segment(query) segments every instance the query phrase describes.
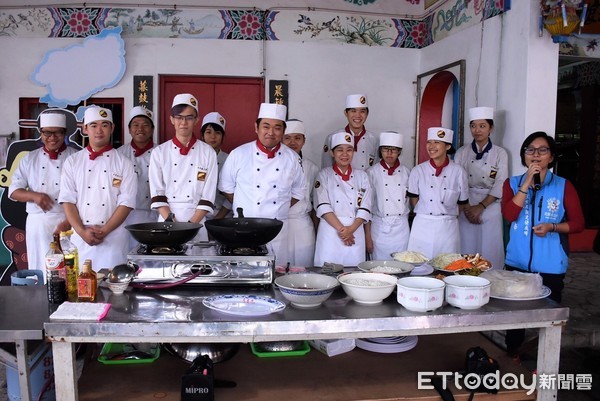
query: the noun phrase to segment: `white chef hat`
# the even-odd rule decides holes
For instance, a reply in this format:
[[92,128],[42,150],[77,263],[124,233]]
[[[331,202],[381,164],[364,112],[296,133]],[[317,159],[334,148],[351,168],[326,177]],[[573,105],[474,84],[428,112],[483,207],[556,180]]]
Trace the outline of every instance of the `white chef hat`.
[[217,112],[210,112],[204,116],[201,127],[202,126],[203,127],[207,124],[212,123],[220,126],[223,130],[224,132],[226,125],[226,120],[222,115]]
[[428,129],[427,134],[427,140],[432,140],[439,141],[447,143],[452,144],[453,138],[453,131],[449,129],[440,127],[432,127]]
[[196,111],[198,114],[198,101],[192,94],[186,93],[182,94],[179,94],[174,97],[172,104],[172,108],[178,105],[187,105],[193,107]]
[[332,151],[336,146],[344,144],[350,145],[354,146],[354,139],[353,135],[348,133],[344,130],[335,133],[331,136],[330,147]]
[[146,117],[151,121],[152,125],[153,128],[154,126],[153,115],[152,111],[142,106],[136,106],[131,109],[129,116],[128,125],[129,126],[130,125],[132,120],[136,117],[141,116]]
[[287,122],[286,120],[286,125],[285,134],[299,134],[306,135],[305,128],[303,122],[299,120],[288,120]]
[[84,125],[97,121],[107,121],[113,123],[112,114],[111,110],[94,105],[92,105],[85,110],[84,117]]
[[66,128],[66,115],[62,113],[56,112],[48,112],[40,114],[39,119],[39,128],[52,127],[57,127]]
[[348,95],[346,98],[346,109],[351,108],[367,108],[368,104],[366,95],[362,94],[351,94],[353,95]]
[[272,103],[262,103],[259,110],[258,119],[266,118],[280,120],[284,122],[286,121],[287,108],[285,105]]
[[488,120],[486,119],[493,120],[494,118],[494,109],[490,107],[476,107],[474,108],[470,108],[469,111],[469,121],[480,120]]
[[402,148],[403,146],[403,134],[393,131],[387,131],[380,134],[380,139],[379,146],[389,146],[393,147]]

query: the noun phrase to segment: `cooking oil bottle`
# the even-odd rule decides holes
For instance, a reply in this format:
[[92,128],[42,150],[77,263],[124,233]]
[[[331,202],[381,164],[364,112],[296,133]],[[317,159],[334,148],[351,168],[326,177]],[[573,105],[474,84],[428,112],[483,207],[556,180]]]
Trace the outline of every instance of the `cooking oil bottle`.
[[78,301],[83,302],[93,302],[95,301],[97,285],[96,276],[92,273],[90,264],[86,258],[86,260],[83,265],[82,270],[78,277],[77,282],[77,289]]
[[72,230],[60,233],[60,243],[65,259],[65,263],[67,286],[67,291],[69,300],[76,300],[78,295],[78,288],[77,281],[79,274],[79,260],[78,251],[75,245],[70,240],[70,235],[72,234]]

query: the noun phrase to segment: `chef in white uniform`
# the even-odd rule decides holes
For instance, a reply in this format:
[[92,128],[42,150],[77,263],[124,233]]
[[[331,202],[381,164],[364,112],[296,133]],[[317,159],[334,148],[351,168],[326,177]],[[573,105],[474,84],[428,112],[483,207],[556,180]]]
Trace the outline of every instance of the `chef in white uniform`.
[[[150,167],[150,188],[152,200],[152,208],[159,211],[159,221],[164,221],[171,212],[175,215],[175,221],[198,223],[203,223],[207,214],[214,212],[214,206],[218,176],[217,154],[210,146],[203,142],[197,140],[193,133],[193,129],[199,124],[197,99],[192,94],[179,94],[174,97],[172,105],[170,121],[175,128],[175,136],[170,140],[158,146],[152,153]],[[194,239],[204,241],[209,240],[204,225]]]
[[450,160],[448,155],[455,152],[452,143],[453,131],[442,127],[433,127],[428,129],[426,148],[430,159],[414,167],[409,175],[408,196],[416,214],[411,229],[408,246],[408,250],[419,252],[427,257],[432,258],[442,253],[460,253],[460,236],[458,224],[459,209],[463,208],[468,202],[468,183],[466,171],[459,165]]
[[289,262],[295,266],[312,266],[314,258],[315,242],[315,224],[316,216],[314,212],[312,201],[312,193],[314,185],[319,169],[316,164],[302,155],[302,149],[306,141],[306,130],[303,122],[298,120],[287,120],[283,143],[296,152],[302,160],[302,166],[305,184],[305,191],[304,198],[290,208],[288,220],[288,248]]
[[234,215],[237,216],[237,208],[241,207],[245,217],[272,218],[283,221],[283,226],[279,234],[271,243],[278,264],[284,265],[289,261],[288,252],[288,218],[290,207],[304,198],[305,186],[300,156],[281,142],[284,134],[287,109],[286,105],[263,103],[260,108],[255,128],[258,139],[242,145],[231,151],[222,169],[218,189],[232,202]]
[[8,189],[8,196],[12,200],[26,203],[27,218],[26,223],[26,234],[27,258],[29,269],[41,270],[45,273],[45,256],[53,239],[53,234],[68,230],[70,226],[65,216],[63,208],[58,202],[61,170],[66,158],[75,153],[76,149],[65,146],[66,124],[66,117],[63,113],[49,109],[39,115],[39,130],[42,147],[26,154],[20,162],[12,177],[11,183]]
[[391,253],[407,250],[409,235],[408,215],[410,210],[407,194],[408,182],[410,171],[408,167],[400,164],[400,157],[403,145],[403,135],[397,132],[387,131],[380,134],[379,144],[380,162],[371,167],[367,171],[373,190],[374,197],[372,215],[372,221],[366,224],[366,234],[367,252],[371,254],[373,260],[392,260]]
[[461,237],[461,252],[470,254],[479,253],[492,262],[492,266],[504,266],[503,220],[501,210],[502,185],[508,177],[508,155],[504,149],[492,143],[490,136],[494,127],[494,109],[490,107],[476,107],[469,109],[470,128],[473,138],[473,142],[458,149],[454,159],[455,163],[460,164],[468,172],[469,192],[469,203],[459,217],[459,225]]
[[[221,149],[225,134],[226,120],[219,112],[210,112],[204,116],[201,128],[201,140],[211,146],[217,154],[218,171],[220,172],[223,165],[229,154],[225,152]],[[206,220],[230,217],[231,213],[231,204],[218,190],[216,194],[213,212],[206,215]]]
[[351,164],[354,151],[354,137],[342,130],[332,135],[331,142],[334,166],[321,169],[315,182],[314,188],[313,203],[316,207],[316,214],[321,220],[318,227],[314,262],[314,266],[323,266],[324,262],[341,264],[347,266],[354,266],[365,260],[365,233],[363,225],[371,219],[372,191],[366,171],[352,168]]
[[[151,202],[149,182],[149,170],[151,154],[154,147],[153,136],[154,129],[153,112],[144,107],[140,106],[136,106],[130,111],[128,125],[130,135],[132,139],[129,144],[122,146],[116,150],[127,158],[132,161],[138,182],[137,187],[136,205],[134,210],[129,214],[125,222],[125,226],[133,224],[152,222],[156,222],[158,214],[157,211],[151,209]],[[130,249],[137,245],[137,241],[130,235]]]
[[63,206],[66,215],[75,232],[70,239],[78,249],[80,260],[91,259],[93,268],[97,271],[103,268],[111,268],[118,264],[126,263],[129,244],[129,233],[124,227],[124,221],[136,204],[137,179],[132,162],[113,149],[110,138],[114,130],[111,110],[91,105],[85,111],[83,133],[88,136],[89,144],[85,149],[73,155],[66,160],[62,170],[59,201]]
[[[344,131],[354,136],[354,156],[352,162],[353,169],[365,170],[371,166],[378,162],[378,141],[376,136],[372,133],[366,130],[365,124],[369,113],[368,103],[366,95],[362,94],[354,94],[346,96],[346,106],[344,113],[348,123],[344,129]],[[339,130],[328,135],[324,143],[321,168],[330,167],[333,163],[330,150],[332,149],[331,142],[332,136]]]

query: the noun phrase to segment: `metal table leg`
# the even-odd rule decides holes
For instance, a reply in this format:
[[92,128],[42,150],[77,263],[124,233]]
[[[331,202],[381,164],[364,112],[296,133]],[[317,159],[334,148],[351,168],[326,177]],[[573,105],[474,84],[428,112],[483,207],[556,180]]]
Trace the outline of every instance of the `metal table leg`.
[[[537,401],[553,401],[557,400],[558,385],[557,381],[559,371],[560,351],[562,325],[555,325],[547,327],[540,328],[539,332],[537,364],[538,384],[538,390]],[[553,380],[547,388],[540,388],[539,383],[540,374],[549,375]]]
[[28,352],[27,341],[25,340],[15,340],[16,351],[17,369],[18,373],[21,398],[22,401],[31,401],[32,397],[31,395],[30,380],[30,372]]
[[57,341],[52,343],[54,367],[55,383],[56,399],[62,401],[78,401],[78,394],[75,359],[75,350],[74,343]]

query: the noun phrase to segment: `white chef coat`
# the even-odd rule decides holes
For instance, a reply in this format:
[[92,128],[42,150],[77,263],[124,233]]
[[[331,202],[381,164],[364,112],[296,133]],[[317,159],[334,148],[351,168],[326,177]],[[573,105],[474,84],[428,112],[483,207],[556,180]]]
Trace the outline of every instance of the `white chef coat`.
[[[153,222],[157,221],[158,217],[157,211],[151,209],[151,201],[149,181],[149,170],[151,154],[156,145],[152,148],[146,151],[141,156],[135,157],[135,150],[130,143],[119,148],[116,151],[130,160],[133,164],[137,179],[137,184],[136,207],[130,213],[125,221],[125,226],[135,224]],[[130,234],[129,249],[133,249],[137,245],[137,241]]]
[[[371,166],[379,162],[378,149],[379,145],[377,136],[370,131],[366,131],[357,144],[351,164],[353,169],[358,170],[366,170]],[[333,166],[333,159],[330,152],[331,150],[331,138],[333,134],[340,131],[339,130],[332,133],[327,136],[323,147],[322,162],[321,167],[324,168]]]
[[314,186],[313,197],[317,217],[321,218],[317,233],[314,262],[314,266],[321,266],[326,262],[342,264],[346,266],[354,266],[365,260],[365,248],[364,227],[360,227],[354,232],[355,244],[347,247],[339,237],[337,231],[322,218],[325,213],[333,212],[343,225],[347,226],[352,224],[356,218],[362,218],[366,223],[371,219],[372,197],[372,189],[366,172],[361,170],[353,170],[348,181],[343,181],[340,175],[335,172],[331,166],[320,170]]
[[312,193],[319,168],[310,159],[302,158],[302,165],[305,184],[305,191],[304,198],[292,206],[289,211],[288,224],[288,252],[289,262],[294,266],[312,266],[314,257],[315,239],[315,229],[310,214],[313,210],[312,197]]
[[[176,221],[186,222],[191,218],[197,209],[205,210],[209,213],[213,213],[218,175],[217,155],[212,147],[202,141],[196,141],[187,155],[182,155],[179,148],[170,139],[153,150],[151,157],[149,177],[150,177],[150,189],[152,200],[152,208],[156,209],[162,206],[169,206],[171,211],[175,216]],[[194,240],[201,240],[205,241],[208,239],[206,230],[203,226]],[[159,221],[164,220],[160,216]],[[204,219],[199,223],[204,223]]]
[[407,250],[409,234],[408,214],[410,210],[406,194],[408,187],[408,181],[410,170],[405,166],[401,165],[394,170],[392,176],[379,162],[367,170],[374,196],[371,227],[371,236],[373,243],[372,260],[392,260],[391,253]]
[[461,238],[461,253],[479,253],[491,262],[493,266],[504,267],[504,258],[503,221],[501,211],[502,185],[508,177],[508,156],[506,151],[501,147],[494,145],[483,156],[480,160],[476,160],[476,154],[472,149],[472,145],[468,144],[460,148],[455,155],[454,161],[462,166],[467,171],[469,187],[469,205],[478,205],[488,194],[498,198],[495,202],[487,206],[481,215],[482,224],[471,224],[463,213],[459,217],[459,226]]
[[466,171],[459,165],[451,161],[437,178],[435,174],[435,169],[428,160],[413,168],[409,177],[408,193],[420,197],[414,209],[416,214],[409,237],[408,250],[424,253],[426,257],[432,258],[442,253],[460,253],[460,237],[457,218],[459,213],[458,202],[468,201],[468,183]]
[[19,163],[12,177],[11,183],[8,189],[8,198],[14,200],[11,196],[16,189],[24,189],[47,194],[55,202],[53,206],[48,212],[44,212],[35,202],[26,202],[26,209],[27,213],[26,228],[27,259],[29,268],[41,270],[45,273],[45,255],[49,249],[49,245],[53,238],[53,233],[59,223],[65,220],[64,210],[58,201],[61,171],[65,160],[71,155],[78,151],[71,147],[67,147],[59,153],[57,160],[51,160],[43,147],[26,154]]
[[[60,203],[72,203],[77,207],[82,223],[87,226],[106,224],[119,206],[135,208],[137,188],[137,179],[132,162],[113,149],[105,152],[94,160],[89,159],[90,153],[86,148],[70,157],[65,161],[62,172],[59,199]],[[107,235],[100,244],[92,246],[88,244],[75,232],[70,239],[78,249],[80,260],[91,259],[93,268],[97,271],[103,268],[111,268],[118,264],[126,263],[129,244],[129,234],[123,224]]]
[[256,140],[242,145],[231,151],[221,170],[219,188],[223,193],[234,194],[233,213],[237,217],[237,208],[241,207],[245,217],[273,218],[284,221],[284,226],[279,234],[271,243],[275,253],[278,265],[288,263],[287,246],[287,221],[292,197],[301,201],[304,197],[305,185],[300,156],[288,147],[282,144],[272,160],[259,149]]
[[[213,212],[206,215],[206,220],[213,219],[216,214],[220,211],[222,207],[226,207],[227,209],[231,210],[232,206],[230,202],[223,196],[221,192],[217,190],[216,193]],[[217,154],[217,160],[219,176],[223,165],[229,154],[221,150]],[[224,217],[230,217],[231,213],[229,213]]]

